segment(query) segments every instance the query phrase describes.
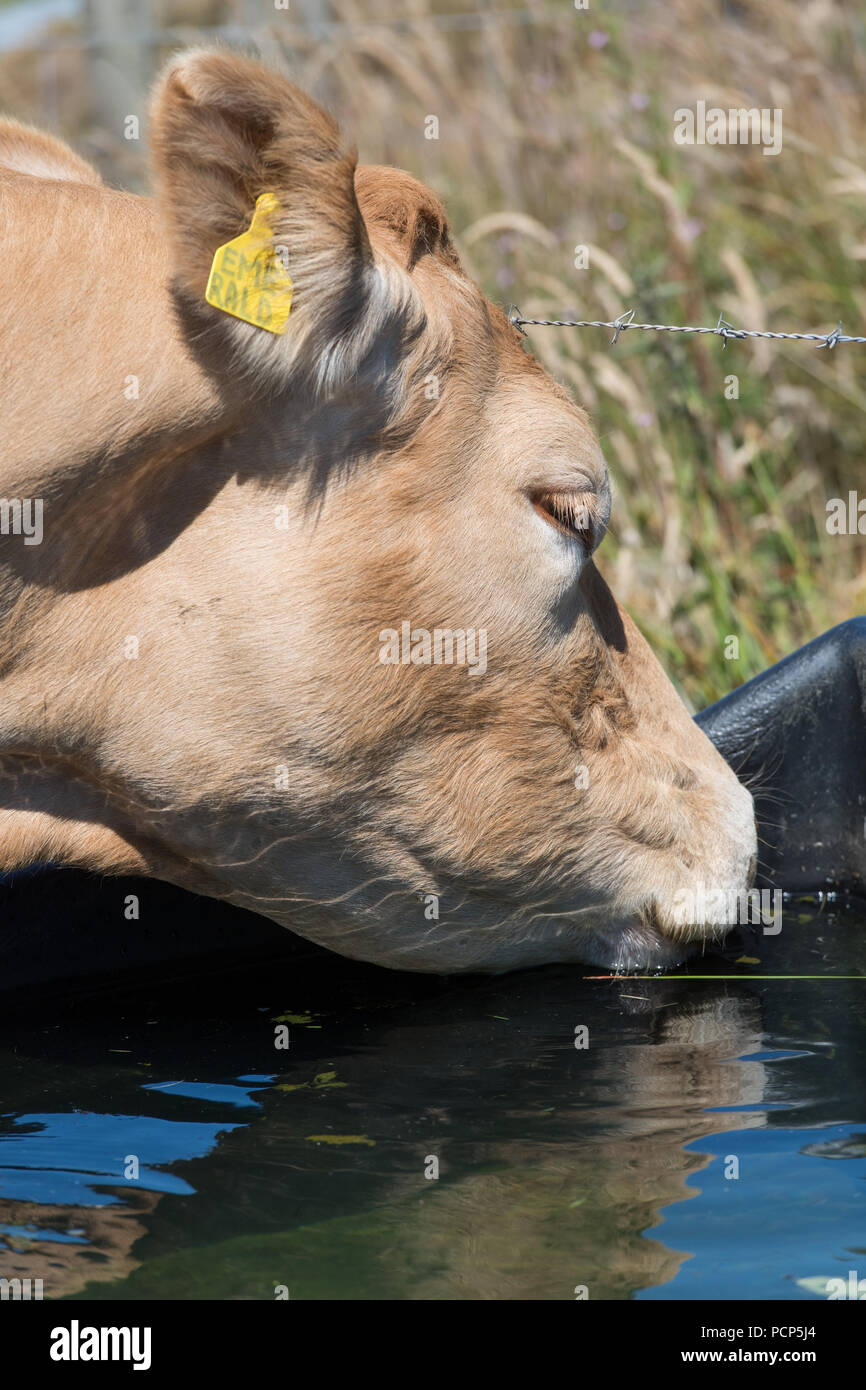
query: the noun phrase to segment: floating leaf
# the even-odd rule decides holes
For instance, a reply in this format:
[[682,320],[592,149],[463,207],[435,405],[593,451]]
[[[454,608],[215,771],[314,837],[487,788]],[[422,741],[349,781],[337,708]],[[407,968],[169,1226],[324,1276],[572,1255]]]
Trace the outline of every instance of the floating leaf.
[[336,1080],[337,1074],[335,1070],[318,1073],[311,1082],[299,1083],[283,1083],[273,1088],[285,1092],[292,1092],[304,1089],[326,1089],[345,1088],[347,1083]]
[[830,1283],[830,1276],[814,1276],[796,1280],[796,1284],[800,1287],[819,1296],[828,1297],[828,1287]]
[[312,1136],[305,1136],[308,1142],[324,1143],[332,1145],[345,1145],[354,1144],[359,1145],[376,1146],[374,1141],[365,1136],[351,1135],[314,1135]]

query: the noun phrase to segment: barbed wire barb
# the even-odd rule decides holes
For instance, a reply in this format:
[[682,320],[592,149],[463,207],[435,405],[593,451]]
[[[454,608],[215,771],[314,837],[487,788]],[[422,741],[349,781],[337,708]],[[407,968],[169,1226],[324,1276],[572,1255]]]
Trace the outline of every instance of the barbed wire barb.
[[720,312],[715,332],[722,337],[722,350],[726,350],[728,338],[738,338],[744,336],[742,332],[737,330],[729,323],[724,318]]
[[621,314],[613,323],[614,335],[611,340],[611,347],[617,344],[620,333],[624,331],[631,326],[636,311],[632,309]]
[[825,341],[817,344],[818,347],[826,347],[831,350],[836,346],[839,341],[843,341],[842,328],[842,323],[840,319],[837,329],[833,330],[827,337]]

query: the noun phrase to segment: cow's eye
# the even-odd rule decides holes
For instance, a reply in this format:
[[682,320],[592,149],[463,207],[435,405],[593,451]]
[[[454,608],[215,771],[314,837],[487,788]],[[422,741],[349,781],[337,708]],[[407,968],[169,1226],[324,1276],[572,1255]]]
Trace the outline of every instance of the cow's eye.
[[580,540],[590,554],[595,544],[595,519],[596,507],[594,495],[583,492],[559,491],[536,491],[532,496],[533,505],[543,518],[570,536]]

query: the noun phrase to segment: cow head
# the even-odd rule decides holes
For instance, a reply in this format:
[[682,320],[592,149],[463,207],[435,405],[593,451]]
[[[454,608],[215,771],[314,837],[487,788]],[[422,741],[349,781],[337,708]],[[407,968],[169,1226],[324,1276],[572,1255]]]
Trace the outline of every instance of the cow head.
[[[71,223],[96,297],[72,302],[52,340],[63,407],[52,415],[33,342],[19,345],[29,364],[29,441],[3,487],[44,495],[44,539],[38,548],[4,536],[3,866],[52,857],[110,872],[144,871],[255,910],[347,955],[414,970],[497,970],[558,960],[636,967],[670,963],[720,928],[711,908],[685,909],[690,891],[745,889],[755,868],[752,800],[693,722],[635,627],[614,601],[593,561],[611,512],[607,470],[588,418],[529,356],[518,333],[463,272],[437,197],[401,171],[356,165],[329,116],[281,77],[232,53],[191,52],[172,61],[156,93],[153,120],[157,206],[94,186],[9,176],[19,202],[53,199],[54,223]],[[262,194],[273,195],[270,235],[294,283],[291,315],[278,335],[205,302],[214,252],[246,230]]]

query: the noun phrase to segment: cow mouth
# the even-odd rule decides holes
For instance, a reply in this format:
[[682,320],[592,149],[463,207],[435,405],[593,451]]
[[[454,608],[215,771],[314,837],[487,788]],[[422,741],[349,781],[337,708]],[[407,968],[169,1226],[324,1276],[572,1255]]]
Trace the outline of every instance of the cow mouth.
[[587,947],[587,959],[618,974],[667,971],[680,965],[696,953],[718,948],[733,928],[730,923],[699,922],[685,923],[670,919],[655,900],[651,900],[627,916],[610,918],[593,928]]
[[657,906],[653,904],[638,911],[633,917],[610,924],[597,938],[598,950],[590,950],[596,964],[605,966],[615,973],[654,972],[666,971],[681,965],[697,951],[719,946],[730,929],[727,925],[697,924],[683,927],[678,925],[674,932],[664,920]]

